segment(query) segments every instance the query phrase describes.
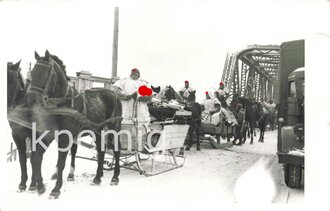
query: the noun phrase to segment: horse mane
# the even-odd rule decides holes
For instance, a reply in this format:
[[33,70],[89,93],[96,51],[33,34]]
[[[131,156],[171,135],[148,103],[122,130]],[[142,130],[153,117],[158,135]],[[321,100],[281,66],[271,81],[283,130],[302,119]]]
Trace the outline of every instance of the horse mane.
[[23,89],[28,88],[26,87],[25,87],[23,78],[21,73],[19,72],[18,71],[18,76],[19,82],[20,84]]
[[51,57],[61,68],[67,80],[71,80],[70,79],[67,75],[66,71],[66,67],[61,59],[59,59],[59,57],[55,55],[51,55]]
[[[16,65],[19,64],[20,62],[15,65],[15,66],[10,66],[9,68],[7,63],[7,71],[11,71],[11,70],[17,72],[17,76],[21,87],[24,89],[25,89],[24,81],[21,72],[20,72],[20,69],[19,66],[16,66]],[[18,67],[15,69],[15,66]]]

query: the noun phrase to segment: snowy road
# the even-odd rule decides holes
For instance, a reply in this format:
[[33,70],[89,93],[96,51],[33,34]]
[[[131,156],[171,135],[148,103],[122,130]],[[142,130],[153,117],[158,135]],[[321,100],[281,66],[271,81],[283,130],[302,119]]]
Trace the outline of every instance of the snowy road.
[[[64,181],[60,198],[56,200],[49,200],[48,196],[56,182],[49,179],[53,172],[57,160],[56,146],[54,142],[45,154],[43,164],[43,175],[47,188],[46,193],[40,196],[35,193],[17,193],[16,189],[20,178],[19,161],[5,164],[10,178],[5,189],[7,206],[12,210],[36,210],[47,207],[59,209],[65,204],[74,205],[87,209],[88,207],[93,208],[95,204],[111,203],[115,206],[135,207],[136,204],[154,206],[160,206],[166,202],[166,204],[178,204],[196,207],[213,206],[217,204],[225,204],[239,202],[245,202],[250,204],[271,203],[295,203],[302,204],[304,200],[304,190],[293,190],[286,187],[284,181],[282,166],[277,163],[276,148],[276,137],[276,131],[265,133],[265,143],[255,142],[253,146],[247,143],[242,146],[234,146],[226,150],[212,149],[208,143],[202,143],[202,152],[197,152],[195,147],[185,153],[186,161],[183,167],[166,173],[151,177],[146,177],[130,170],[121,169],[120,184],[114,187],[109,185],[113,172],[106,170],[100,186],[90,186],[96,169],[96,162],[78,159],[76,163],[75,181],[71,182]],[[77,155],[92,156],[91,150],[79,146]],[[66,177],[69,171],[69,158],[64,173]],[[31,169],[29,165],[29,174]]]

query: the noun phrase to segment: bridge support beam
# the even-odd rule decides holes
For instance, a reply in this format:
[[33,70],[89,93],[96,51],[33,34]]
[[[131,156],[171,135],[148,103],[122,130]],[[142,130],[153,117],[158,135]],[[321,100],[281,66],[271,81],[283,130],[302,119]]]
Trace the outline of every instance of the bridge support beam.
[[241,96],[245,96],[247,93],[247,86],[249,86],[255,94],[256,101],[260,101],[260,99],[267,100],[274,99],[276,94],[278,73],[279,61],[279,53],[280,47],[272,45],[266,46],[254,45],[240,51],[232,52],[228,52],[223,71],[222,76],[222,80],[225,84],[226,88],[230,91],[231,96],[237,93]]

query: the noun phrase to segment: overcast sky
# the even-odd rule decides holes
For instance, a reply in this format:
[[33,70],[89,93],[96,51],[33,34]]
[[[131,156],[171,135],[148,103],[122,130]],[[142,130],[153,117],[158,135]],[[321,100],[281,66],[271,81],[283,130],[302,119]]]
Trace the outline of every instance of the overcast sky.
[[76,71],[87,70],[96,76],[111,77],[113,32],[114,6],[120,6],[119,23],[118,77],[127,77],[132,68],[140,68],[142,77],[155,85],[172,85],[177,89],[182,88],[185,79],[191,81],[193,87],[197,89],[199,100],[204,97],[203,93],[207,90],[212,92],[212,87],[217,87],[220,81],[227,51],[236,48],[243,48],[247,45],[256,44],[279,44],[284,41],[303,38],[307,35],[313,33],[329,33],[330,11],[330,4],[322,1],[308,1],[252,2],[236,1],[229,3],[212,3],[212,1],[186,1],[180,4],[173,4],[157,2],[152,4],[120,3],[104,1],[0,1],[0,23],[1,29],[0,38],[1,66],[5,68],[5,62],[22,60],[23,74],[28,68],[29,62],[34,62],[34,49],[42,56],[46,49],[63,60],[66,66],[69,75],[75,75]]

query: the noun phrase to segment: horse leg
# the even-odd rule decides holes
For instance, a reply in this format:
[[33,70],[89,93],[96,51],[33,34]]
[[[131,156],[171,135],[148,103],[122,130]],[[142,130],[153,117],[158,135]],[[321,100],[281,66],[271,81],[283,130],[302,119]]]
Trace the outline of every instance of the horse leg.
[[35,180],[37,184],[37,189],[39,194],[41,194],[45,192],[45,187],[43,183],[43,180],[41,172],[41,165],[43,157],[43,153],[46,151],[39,145],[37,147],[35,152],[32,152],[31,157],[31,162],[33,166],[32,169],[33,169],[33,173],[35,177]]
[[246,123],[248,124],[247,129],[248,127],[247,132],[247,138],[250,138],[250,129],[251,127],[250,123]]
[[33,163],[33,160],[31,156],[30,161],[32,169],[32,173],[30,186],[29,187],[29,191],[36,191],[37,189],[36,173],[35,166]]
[[193,140],[193,128],[191,127],[193,127],[191,124],[188,131],[189,135],[189,140],[188,144],[185,149],[185,150],[189,151],[192,146]]
[[[264,135],[266,128],[265,127],[267,126],[264,126],[262,131],[261,142],[262,143],[264,143]],[[266,123],[265,125],[267,125]]]
[[60,194],[61,193],[60,190],[63,184],[63,171],[65,166],[67,154],[69,149],[66,148],[69,146],[71,140],[67,137],[64,137],[58,140],[59,151],[58,164],[57,168],[58,168],[57,176],[57,180],[55,186],[52,191],[51,190],[50,196],[57,198]]
[[259,125],[260,133],[258,142],[262,142],[262,134],[264,127],[263,129],[264,126],[260,121]]
[[21,180],[19,184],[19,191],[24,191],[26,188],[26,182],[28,178],[27,171],[26,160],[27,162],[26,154],[26,150],[25,139],[23,139],[19,136],[13,133],[13,138],[17,147],[19,156],[19,159],[21,171]]
[[51,180],[57,180],[58,176],[58,171],[59,161],[60,153],[58,150],[58,157],[57,162],[53,175],[51,176]]
[[243,134],[242,143],[244,144],[247,138],[246,136],[247,132],[247,131],[244,125],[243,126],[243,132],[242,136]]
[[13,129],[12,136],[13,138],[18,150],[19,155],[19,159],[21,172],[21,180],[19,184],[19,191],[24,191],[26,188],[26,182],[28,178],[27,172],[26,161],[27,160],[26,155],[26,150],[25,139],[21,138],[20,134],[14,132],[14,130]]
[[119,149],[116,151],[115,149],[114,152],[115,164],[114,173],[113,177],[112,177],[110,185],[118,185],[119,181],[120,167],[120,146]]
[[98,164],[97,168],[96,175],[93,180],[93,184],[95,184],[97,185],[101,183],[101,178],[103,175],[103,166],[104,162],[105,150],[101,150],[101,144],[102,146],[101,139],[100,135],[96,135],[96,146],[98,157],[97,155],[98,160]]
[[238,135],[237,139],[238,137],[239,141],[238,145],[242,145],[242,136],[241,129],[242,131],[242,126],[238,126],[237,137]]
[[236,125],[234,129],[235,129],[234,140],[232,141],[233,145],[236,145],[236,142],[238,138],[237,130],[238,132],[238,126]]
[[75,161],[77,150],[78,145],[77,144],[73,144],[71,148],[71,161],[70,172],[67,179],[69,181],[74,181],[74,175],[75,165]]
[[250,144],[253,144],[253,137],[254,127],[252,123],[250,125],[250,129],[251,137],[250,135],[251,139]]
[[196,147],[197,151],[198,151],[202,150],[200,148],[200,136],[199,138],[200,134],[200,123],[199,125],[195,125],[195,130],[197,138],[197,149]]

